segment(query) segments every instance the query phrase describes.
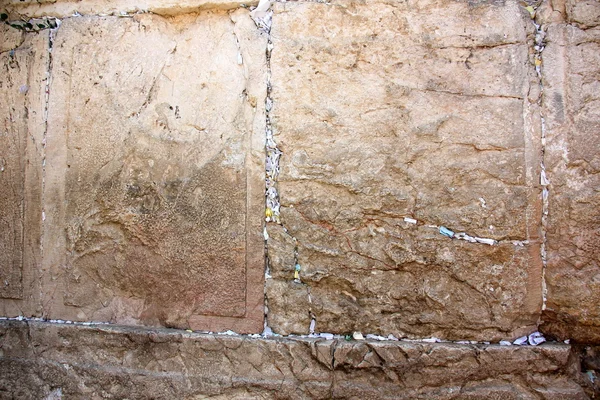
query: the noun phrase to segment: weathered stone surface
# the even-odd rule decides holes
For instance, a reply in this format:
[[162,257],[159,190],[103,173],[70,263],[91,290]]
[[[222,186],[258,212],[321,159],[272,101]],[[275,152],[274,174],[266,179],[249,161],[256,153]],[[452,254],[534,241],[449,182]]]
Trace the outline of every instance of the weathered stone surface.
[[295,266],[296,241],[280,226],[274,225],[269,228],[269,238],[267,242],[267,249],[269,256],[269,273],[275,274],[275,279],[266,279],[265,291],[267,298],[274,300],[268,305],[267,321],[269,326],[276,327],[278,333],[285,335],[296,332],[309,332],[311,318],[310,314],[312,305],[309,299],[309,288],[304,284],[293,281]]
[[536,21],[543,24],[558,23],[562,23],[566,22],[572,24],[581,29],[586,29],[600,25],[600,1],[596,0],[549,0],[541,3],[536,10]]
[[545,162],[550,182],[549,211],[548,223],[547,308],[543,316],[545,331],[563,339],[570,338],[584,342],[600,343],[600,138],[598,134],[600,130],[600,32],[598,28],[583,30],[572,25],[561,24],[549,26],[547,38],[548,44],[543,54],[544,95],[543,99],[547,142]]
[[42,216],[41,209],[42,142],[44,130],[43,116],[45,103],[44,93],[48,58],[48,33],[27,35],[3,25],[0,38],[0,99],[0,201],[0,315],[26,314],[33,315],[38,312],[39,290],[36,279],[39,262],[40,229]]
[[70,398],[202,398],[219,395],[223,398],[312,399],[345,398],[378,399],[488,399],[492,398],[513,399],[587,399],[586,392],[569,377],[573,359],[569,359],[570,347],[566,345],[545,345],[538,347],[505,347],[494,345],[466,345],[395,342],[353,342],[306,339],[254,339],[246,337],[193,334],[179,331],[138,329],[101,326],[89,327],[32,322],[23,323],[3,321],[0,325],[0,393],[9,397],[40,399],[52,393]]
[[44,315],[52,318],[170,326],[211,330],[235,329],[240,332],[262,331],[264,257],[261,221],[264,199],[264,158],[265,38],[261,36],[245,9],[231,13],[211,12],[168,19],[147,14],[131,18],[85,17],[64,20],[57,33],[53,50],[53,78],[51,86],[45,188],[46,226],[44,240]]
[[26,97],[28,78],[28,69],[32,60],[31,52],[23,51],[14,54],[2,53],[2,64],[7,67],[0,82],[0,95],[4,100],[1,105],[0,114],[6,128],[0,134],[0,204],[0,296],[4,298],[11,298],[18,299],[22,298],[23,236],[24,232],[23,225],[24,214],[23,210],[25,193],[25,168],[24,151],[27,145]]
[[268,314],[267,319],[270,326],[277,327],[278,333],[286,335],[295,332],[308,332],[310,327],[311,319],[310,313],[311,309],[311,304],[309,298],[308,288],[304,285],[297,282],[274,279],[267,279],[265,289],[267,297],[275,300],[268,304]]
[[10,50],[18,47],[23,42],[24,38],[24,34],[22,31],[12,28],[6,24],[0,24],[0,54]]
[[[272,32],[273,127],[282,155],[279,184],[283,223],[297,242],[302,281],[310,287],[318,331],[344,333],[355,330],[412,337],[438,336],[443,338],[493,340],[517,335],[534,327],[541,305],[541,263],[539,253],[539,132],[533,124],[539,114],[528,98],[537,88],[528,53],[527,37],[533,26],[516,2],[472,4],[442,1],[410,3],[370,1],[363,2],[305,3],[276,4]],[[457,232],[500,240],[500,246],[474,244],[445,238],[428,225],[445,226]],[[291,281],[293,266],[281,256],[271,262],[274,279]],[[273,305],[282,298],[268,296],[272,310],[284,310],[292,305]],[[418,226],[404,222],[404,216],[418,219]],[[529,240],[525,247],[514,246],[513,241]],[[273,324],[274,330],[288,328]]]
[[565,6],[567,13],[567,21],[576,25],[580,28],[584,29],[599,26],[600,24],[600,1],[596,0],[568,0],[565,2]]
[[149,12],[161,15],[178,15],[210,9],[214,10],[218,9],[227,10],[238,8],[243,4],[248,6],[257,4],[258,0],[243,1],[229,0],[4,0],[2,11],[7,12],[13,19],[18,16],[33,17],[43,17],[47,16],[58,17],[69,17],[75,14],[87,15],[102,14],[113,14],[118,15],[122,13]]

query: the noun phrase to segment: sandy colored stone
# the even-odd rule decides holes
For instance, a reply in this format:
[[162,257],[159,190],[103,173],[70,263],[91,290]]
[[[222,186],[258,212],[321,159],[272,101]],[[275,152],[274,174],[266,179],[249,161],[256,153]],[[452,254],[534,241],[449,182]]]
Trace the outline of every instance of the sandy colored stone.
[[277,328],[277,332],[284,335],[292,333],[301,333],[308,334],[311,321],[310,312],[312,306],[309,300],[309,295],[307,286],[303,284],[289,281],[274,279],[267,279],[266,282],[265,292],[268,299],[273,299],[273,302],[268,304],[268,310],[267,321],[269,325]]
[[2,56],[2,64],[5,68],[0,85],[2,92],[0,96],[4,99],[0,111],[5,129],[0,135],[0,147],[2,151],[0,157],[0,296],[4,298],[22,299],[23,293],[22,278],[23,260],[24,208],[25,186],[25,156],[24,151],[27,145],[26,94],[29,81],[28,72],[32,60],[31,53],[23,51],[10,54],[6,51]]
[[43,117],[45,104],[44,95],[48,57],[48,33],[25,34],[3,25],[1,29],[0,76],[0,172],[0,313],[5,316],[36,315],[39,311],[39,288],[36,279],[39,262],[39,239],[42,216],[41,207],[42,142],[44,129]]
[[105,15],[126,13],[149,12],[161,15],[180,15],[209,9],[214,10],[229,10],[239,8],[243,4],[247,6],[256,5],[258,0],[243,1],[229,0],[5,0],[2,4],[2,10],[9,14],[11,18],[16,19],[21,16],[30,18],[50,16],[62,18],[71,16],[75,14],[88,15]]
[[547,46],[543,53],[544,103],[547,141],[545,163],[550,184],[548,227],[547,308],[543,317],[545,331],[562,339],[569,338],[584,342],[600,343],[600,174],[600,141],[598,135],[600,128],[600,32],[596,29],[583,30],[571,25],[553,25],[548,28]]
[[260,34],[245,9],[230,14],[209,12],[170,19],[145,14],[133,18],[83,17],[64,20],[54,40],[45,186],[46,227],[44,241],[44,315],[52,318],[170,326],[221,331],[258,332],[262,330],[264,269],[262,229],[264,155],[265,38]]
[[2,23],[0,26],[0,54],[10,50],[18,47],[23,42],[24,38],[24,33],[21,31],[13,28],[6,24]]
[[275,327],[278,333],[285,335],[292,333],[299,333],[308,334],[311,320],[310,314],[312,305],[309,300],[309,288],[303,283],[294,281],[296,243],[293,237],[286,233],[282,226],[271,223],[268,227],[269,237],[267,244],[269,268],[269,274],[266,279],[265,292],[267,299],[273,299],[272,303],[268,304],[267,322],[270,327]]
[[[402,336],[489,340],[512,337],[534,327],[541,305],[541,263],[539,255],[539,129],[539,114],[528,98],[534,79],[527,41],[532,28],[526,12],[516,2],[468,4],[442,1],[410,3],[371,2],[294,3],[276,4],[272,32],[273,128],[279,146],[283,152],[279,184],[283,223],[297,242],[302,281],[310,287],[318,331],[341,333],[358,331]],[[501,245],[491,246],[447,239],[427,225],[443,225],[457,232],[499,240]],[[273,279],[290,280],[289,265],[273,266]],[[405,216],[419,220],[418,227],[404,221]],[[530,241],[523,247],[513,245],[513,241]]]
[[566,345],[548,344],[538,347],[507,347],[495,345],[467,345],[394,342],[350,341],[329,341],[320,339],[256,339],[239,336],[207,335],[165,330],[144,330],[120,327],[59,325],[37,322],[23,323],[3,321],[0,325],[0,391],[19,398],[42,398],[60,389],[63,398],[203,398],[217,395],[221,398],[268,399],[321,399],[344,398],[379,399],[520,399],[539,398],[585,399],[589,398],[575,380],[582,376],[570,355],[571,347]]
[[596,0],[566,0],[566,7],[568,22],[572,23],[583,29],[600,26],[600,1]]

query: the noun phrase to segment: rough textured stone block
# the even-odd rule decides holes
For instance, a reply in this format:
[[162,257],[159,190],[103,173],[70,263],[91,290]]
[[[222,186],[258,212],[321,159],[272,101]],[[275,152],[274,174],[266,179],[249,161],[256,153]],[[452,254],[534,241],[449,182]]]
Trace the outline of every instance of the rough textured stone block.
[[118,15],[122,13],[150,12],[161,15],[178,15],[196,12],[209,9],[214,10],[218,9],[227,10],[238,8],[243,4],[248,6],[258,4],[257,0],[244,1],[228,0],[4,0],[2,9],[15,19],[19,16],[34,17],[42,17],[46,16],[57,17],[69,17],[76,13],[84,15],[105,14],[113,14]]
[[46,226],[44,240],[44,315],[53,318],[172,326],[197,329],[254,332],[262,331],[264,258],[261,222],[264,200],[264,156],[265,40],[244,9],[229,14],[209,12],[170,19],[144,14],[132,18],[98,17],[73,18],[63,21],[54,41],[45,187]]
[[600,1],[596,0],[565,0],[566,17],[567,21],[583,29],[600,26]]
[[0,134],[0,148],[2,152],[0,156],[0,296],[4,298],[11,298],[18,299],[22,298],[23,237],[24,232],[23,221],[24,217],[25,177],[25,151],[27,144],[26,95],[29,81],[28,72],[32,58],[31,53],[24,51],[19,51],[12,54],[6,52],[2,54],[2,64],[7,67],[0,82],[0,96],[4,99],[0,111],[5,128]]
[[39,290],[36,279],[39,260],[40,227],[42,218],[41,207],[42,145],[44,126],[43,120],[48,60],[48,33],[26,34],[4,25],[0,27],[0,99],[0,201],[0,300],[0,314],[5,315],[36,314],[39,300]]
[[572,338],[578,341],[600,343],[600,118],[600,32],[597,28],[581,29],[573,25],[559,24],[548,27],[548,44],[543,53],[544,107],[547,141],[545,162],[550,184],[548,228],[547,309],[543,316],[545,331],[564,339]]
[[3,321],[0,325],[0,393],[23,399],[37,399],[59,393],[68,399],[141,398],[301,399],[549,399],[588,399],[586,392],[576,382],[582,377],[567,345],[543,345],[539,347],[506,347],[495,345],[463,345],[396,342],[364,342],[315,339],[268,339],[218,335],[205,335],[165,330],[145,330],[117,327],[85,327],[32,322],[28,324]]
[[[296,239],[302,280],[309,287],[318,331],[343,333],[355,330],[412,337],[433,336],[490,340],[511,337],[534,326],[541,306],[541,264],[539,254],[539,144],[539,131],[534,130],[535,108],[527,98],[534,69],[528,58],[527,36],[533,26],[516,2],[470,4],[444,1],[407,3],[378,1],[329,3],[277,3],[272,31],[273,128],[282,152],[280,186],[283,224]],[[472,244],[443,237],[429,225],[446,226],[454,231],[499,240],[499,245]],[[291,281],[293,264],[275,261],[272,265],[274,279]],[[281,299],[268,296],[273,311],[286,308],[272,305]],[[404,221],[404,216],[419,220],[417,227]],[[514,246],[513,241],[530,241],[523,247]],[[273,329],[286,331],[282,324],[273,323]]]

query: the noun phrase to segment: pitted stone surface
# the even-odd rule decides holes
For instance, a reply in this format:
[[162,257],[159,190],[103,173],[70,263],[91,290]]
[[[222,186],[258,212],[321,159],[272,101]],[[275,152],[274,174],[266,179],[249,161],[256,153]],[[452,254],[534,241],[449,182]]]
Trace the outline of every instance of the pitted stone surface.
[[600,343],[600,137],[600,32],[598,28],[581,29],[574,25],[556,24],[548,28],[547,40],[548,44],[543,53],[544,107],[547,141],[545,164],[550,182],[550,192],[548,226],[547,309],[543,315],[544,331],[563,339],[571,338],[581,342]]
[[104,15],[128,13],[149,12],[161,15],[171,16],[197,12],[208,9],[215,10],[228,10],[238,8],[243,5],[247,6],[256,5],[258,0],[243,1],[229,0],[4,0],[1,6],[0,11],[7,12],[11,18],[17,19],[21,16],[27,18],[48,16],[61,18],[76,15]]
[[600,1],[596,0],[568,0],[564,2],[568,22],[580,28],[585,29],[600,26]]
[[27,51],[18,51],[11,53],[5,52],[0,56],[2,65],[6,66],[0,79],[0,95],[3,99],[0,110],[0,114],[4,127],[0,135],[0,272],[0,297],[18,299],[22,298],[23,236],[24,232],[23,221],[24,217],[25,177],[25,151],[27,142],[26,95],[29,81],[28,72],[33,60],[31,52]]
[[[436,336],[451,339],[499,339],[515,336],[534,326],[541,306],[541,263],[539,255],[539,144],[539,130],[535,131],[536,106],[527,99],[531,86],[537,87],[528,54],[527,36],[533,26],[518,2],[469,4],[443,1],[408,3],[369,1],[365,2],[301,3],[276,3],[272,32],[273,127],[277,143],[283,152],[279,184],[283,223],[297,242],[302,281],[310,287],[318,332],[348,333],[355,330],[412,337]],[[501,245],[491,246],[447,239],[427,225],[445,226],[457,232],[499,240]],[[271,262],[274,280],[292,281],[294,267],[282,256]],[[298,331],[283,323],[278,315],[270,316],[274,331],[307,333],[308,324]],[[294,307],[266,291],[273,311]],[[404,222],[404,216],[418,219],[418,226]],[[524,247],[514,246],[513,241],[530,241]]]
[[0,315],[12,315],[19,313],[35,313],[39,305],[39,290],[36,279],[39,262],[40,227],[42,222],[41,199],[42,144],[44,128],[43,118],[45,102],[44,94],[48,59],[48,32],[30,36],[4,25],[0,29],[0,99],[0,193]]
[[465,345],[398,342],[353,342],[310,339],[266,339],[219,335],[204,335],[171,330],[137,330],[130,328],[57,325],[37,322],[23,323],[5,321],[0,324],[0,393],[8,393],[23,399],[39,399],[59,390],[65,398],[79,399],[120,398],[193,398],[294,399],[331,399],[335,398],[386,399],[523,399],[533,398],[556,399],[587,399],[587,395],[571,376],[570,346],[564,345],[545,345],[538,347],[506,347],[495,345]]
[[[22,43],[24,39],[24,35],[22,31],[12,28],[7,24],[0,24],[0,54],[17,48]],[[6,61],[7,60],[3,60],[3,66]]]
[[262,331],[263,310],[263,248],[261,218],[263,208],[265,61],[265,41],[244,9],[233,13],[211,12],[168,19],[147,14],[128,18],[106,17],[83,17],[64,20],[54,41],[45,187],[46,226],[44,240],[44,315],[52,318],[200,328],[208,330]]

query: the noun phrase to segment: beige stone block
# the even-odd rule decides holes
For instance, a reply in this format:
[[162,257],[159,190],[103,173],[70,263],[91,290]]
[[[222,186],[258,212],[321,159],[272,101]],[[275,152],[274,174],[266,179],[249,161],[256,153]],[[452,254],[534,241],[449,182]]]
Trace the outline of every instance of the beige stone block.
[[545,162],[550,182],[548,229],[548,265],[546,274],[548,289],[547,309],[543,318],[546,331],[563,339],[572,338],[580,341],[600,343],[600,217],[600,141],[598,135],[600,128],[600,34],[594,29],[584,30],[568,25],[554,25],[548,29],[548,45],[543,53],[544,101],[547,142]]
[[39,316],[39,288],[37,279],[40,262],[40,232],[42,220],[41,199],[45,96],[48,62],[48,33],[25,34],[3,25],[1,29],[4,40],[0,57],[0,99],[0,194],[0,314],[4,316]]
[[53,318],[167,326],[218,331],[258,332],[262,330],[264,261],[261,217],[264,209],[264,156],[265,40],[244,9],[232,13],[208,12],[169,19],[147,14],[128,18],[104,17],[83,17],[64,20],[54,41],[45,189],[47,223],[44,239],[44,314]]
[[[538,235],[539,222],[538,145],[530,144],[537,132],[532,126],[538,111],[527,100],[534,70],[529,62],[527,38],[532,26],[517,2],[468,4],[439,1],[410,4],[380,1],[340,2],[329,4],[307,3],[276,4],[272,33],[273,128],[282,155],[280,185],[283,224],[297,240],[302,281],[310,287],[318,331],[340,333],[358,331],[413,337],[437,336],[442,338],[491,340],[514,336],[534,327],[541,305],[541,266]],[[457,232],[498,240],[500,245],[473,244],[445,238],[428,225],[445,226]],[[287,266],[272,270],[274,279],[291,280]],[[405,217],[418,219],[418,227],[404,221]],[[513,241],[530,240],[524,247],[514,246]]]
[[0,357],[0,386],[5,392],[20,398],[45,398],[59,388],[64,398],[88,398],[99,392],[114,398],[150,398],[287,399],[316,399],[349,398],[394,400],[433,399],[582,399],[593,398],[591,385],[584,386],[585,375],[578,370],[576,348],[562,344],[547,344],[537,346],[460,345],[449,343],[427,343],[327,340],[308,338],[252,338],[240,336],[193,334],[171,330],[148,330],[104,326],[90,327],[32,322],[28,324],[4,321],[0,323],[0,340],[4,357]]
[[6,0],[3,4],[3,11],[8,12],[11,17],[15,19],[20,16],[31,18],[51,16],[62,18],[72,16],[76,14],[87,15],[118,15],[125,13],[149,12],[161,15],[171,16],[197,12],[205,10],[229,10],[238,8],[244,5],[248,6],[258,4],[257,0],[244,1],[228,0]]
[[24,39],[24,35],[22,31],[15,29],[11,27],[7,24],[0,24],[0,52],[3,53],[9,51],[18,47],[22,43]]
[[[278,333],[285,335],[292,333],[301,333],[306,334],[310,333],[310,328],[311,318],[310,313],[312,304],[309,300],[309,288],[304,284],[298,283],[291,280],[273,279],[267,279],[266,283],[265,292],[268,300],[274,300],[268,303],[268,311],[267,321],[270,327],[277,327]],[[294,276],[292,272],[289,276]]]
[[568,0],[565,2],[566,7],[568,22],[573,23],[584,29],[600,25],[600,1],[596,0]]

